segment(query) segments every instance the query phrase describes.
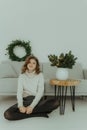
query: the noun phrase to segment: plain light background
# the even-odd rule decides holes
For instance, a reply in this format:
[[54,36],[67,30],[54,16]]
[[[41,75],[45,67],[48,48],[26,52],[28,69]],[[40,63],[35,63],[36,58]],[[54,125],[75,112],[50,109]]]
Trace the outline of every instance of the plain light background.
[[87,0],[0,0],[0,61],[5,60],[9,60],[7,55],[5,55],[6,53],[6,48],[11,41],[14,40],[18,39],[25,40],[25,41],[30,40],[33,54],[37,56],[42,62],[47,62],[48,60],[48,55],[51,54],[55,54],[59,55],[62,52],[67,53],[70,49],[77,58],[78,56],[78,61],[79,63],[80,61],[84,68],[87,68],[87,61],[86,57],[87,53],[87,46],[86,48],[87,40]]

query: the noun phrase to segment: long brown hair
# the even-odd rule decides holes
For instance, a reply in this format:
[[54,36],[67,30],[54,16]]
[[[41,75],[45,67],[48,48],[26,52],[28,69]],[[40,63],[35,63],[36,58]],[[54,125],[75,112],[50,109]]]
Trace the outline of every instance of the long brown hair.
[[36,59],[38,58],[32,55],[31,55],[27,57],[23,66],[22,69],[21,73],[25,73],[27,69],[27,66],[32,58],[33,59],[36,61],[36,70],[35,68],[36,74],[39,74],[41,72],[40,69],[40,64],[38,59]]

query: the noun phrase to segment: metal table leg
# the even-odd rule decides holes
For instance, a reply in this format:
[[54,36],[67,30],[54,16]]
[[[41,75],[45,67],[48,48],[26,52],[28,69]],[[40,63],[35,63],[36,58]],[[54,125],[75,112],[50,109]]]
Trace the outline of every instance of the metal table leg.
[[67,85],[66,87],[64,86],[59,86],[58,88],[59,92],[58,90],[60,102],[60,113],[61,115],[64,114],[65,110],[66,97],[67,93]]
[[70,86],[71,99],[72,107],[73,111],[75,111],[75,86]]

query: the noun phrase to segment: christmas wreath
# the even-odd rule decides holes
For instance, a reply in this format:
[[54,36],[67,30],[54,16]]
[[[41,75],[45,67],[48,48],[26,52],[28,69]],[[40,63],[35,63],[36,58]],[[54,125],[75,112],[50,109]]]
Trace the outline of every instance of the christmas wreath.
[[[31,50],[30,41],[27,42],[19,40],[15,40],[11,42],[11,45],[10,43],[6,49],[7,51],[8,56],[9,54],[9,59],[11,59],[13,61],[24,61],[25,60],[27,56],[31,55]],[[21,58],[16,55],[14,51],[15,47],[23,47],[25,50],[26,54],[22,57]]]

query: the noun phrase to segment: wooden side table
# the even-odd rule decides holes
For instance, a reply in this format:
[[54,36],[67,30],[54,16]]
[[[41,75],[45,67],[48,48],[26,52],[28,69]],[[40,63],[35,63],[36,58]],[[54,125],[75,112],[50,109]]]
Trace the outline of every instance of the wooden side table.
[[[55,94],[56,99],[58,97],[59,102],[60,100],[60,114],[64,114],[65,108],[66,99],[67,93],[67,89],[69,86],[70,90],[70,94],[72,106],[72,110],[75,111],[75,86],[77,86],[79,84],[80,80],[69,79],[67,80],[63,80],[51,79],[50,81],[50,85],[53,86],[54,86]],[[57,91],[58,88],[58,93]]]

